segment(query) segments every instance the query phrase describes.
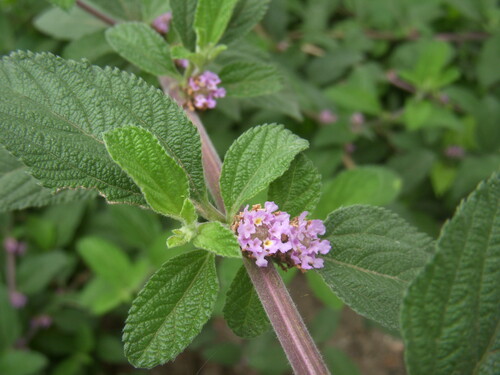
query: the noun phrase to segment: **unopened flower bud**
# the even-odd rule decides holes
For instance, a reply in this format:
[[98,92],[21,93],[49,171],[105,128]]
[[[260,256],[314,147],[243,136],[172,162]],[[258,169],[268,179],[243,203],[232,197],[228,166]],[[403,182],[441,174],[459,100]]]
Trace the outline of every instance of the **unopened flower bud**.
[[23,255],[26,251],[27,246],[25,242],[17,241],[15,238],[11,237],[6,237],[3,244],[6,252],[12,254],[19,255]]
[[225,97],[226,93],[225,89],[217,86],[221,83],[221,81],[218,75],[210,71],[206,71],[198,76],[190,77],[189,79],[187,93],[190,98],[187,105],[192,110],[196,109],[203,110],[215,108],[216,104],[216,99]]
[[31,319],[31,326],[34,328],[49,328],[52,324],[53,320],[52,319],[49,315],[38,315],[40,316],[36,316]]
[[156,17],[152,23],[152,27],[159,33],[163,35],[167,34],[170,28],[170,23],[172,19],[172,14],[171,12],[167,12],[157,17]]
[[451,159],[462,159],[465,155],[465,150],[460,146],[456,145],[452,145],[452,146],[447,147],[444,152],[445,156],[446,156]]
[[23,294],[19,292],[15,291],[13,291],[9,293],[9,297],[11,304],[14,308],[19,309],[25,306],[27,302],[27,297]]
[[337,115],[330,110],[328,109],[324,109],[326,110],[322,110],[319,114],[318,119],[321,124],[330,124],[335,123],[338,119]]

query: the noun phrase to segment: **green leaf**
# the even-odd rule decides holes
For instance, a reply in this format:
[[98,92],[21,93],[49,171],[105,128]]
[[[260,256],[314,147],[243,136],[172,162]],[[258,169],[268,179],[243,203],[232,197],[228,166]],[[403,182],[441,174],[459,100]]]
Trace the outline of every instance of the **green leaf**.
[[232,144],[225,157],[220,180],[221,191],[228,217],[231,221],[243,203],[248,200],[267,187],[272,181],[281,176],[285,172],[296,155],[308,147],[308,142],[295,135],[281,125],[273,124],[255,127],[244,133]]
[[235,62],[224,66],[219,75],[221,79],[221,86],[225,88],[227,92],[227,96],[240,97],[250,97],[270,94],[282,89],[281,78],[277,70],[273,65],[256,62]]
[[328,347],[323,350],[324,359],[327,365],[332,374],[343,375],[361,375],[360,371],[354,362],[342,351],[334,347]]
[[141,12],[143,21],[149,24],[153,22],[155,18],[161,15],[170,11],[170,7],[169,2],[162,0],[142,0],[141,3]]
[[317,272],[306,272],[305,275],[309,286],[313,293],[324,305],[329,307],[337,311],[340,311],[344,305],[342,301],[335,295],[322,278]]
[[404,293],[408,285],[425,265],[433,249],[433,240],[426,235],[419,233],[398,216],[383,208],[357,205],[350,207],[339,209],[330,214],[325,222],[326,230],[326,238],[332,243],[332,250],[323,256],[326,266],[318,271],[336,295],[357,312],[396,331],[399,327],[399,312]]
[[148,24],[137,22],[129,22],[116,25],[106,31],[106,39],[116,52],[117,52],[124,58],[141,69],[154,75],[173,75],[178,76],[179,74],[172,61],[168,45],[164,39],[154,30]]
[[324,94],[332,100],[334,104],[351,111],[357,111],[376,116],[382,114],[382,108],[377,95],[366,90],[351,83],[347,84],[337,85],[330,87]]
[[268,192],[268,200],[273,201],[279,206],[280,210],[288,212],[292,217],[297,216],[304,211],[313,211],[320,198],[321,192],[321,176],[310,160],[305,155],[301,153],[292,162],[289,169],[280,177],[270,184]]
[[232,283],[227,293],[225,306],[223,311],[225,319],[228,325],[235,334],[241,337],[248,338],[256,337],[269,330],[271,327],[270,323],[259,298],[244,266],[241,266]]
[[202,327],[210,317],[218,293],[218,284],[213,254],[203,251],[195,251],[174,258],[167,262],[152,276],[133,303],[128,316],[124,330],[123,339],[125,346],[125,353],[130,362],[136,367],[150,368],[174,359],[193,339],[200,332]]
[[60,189],[66,187],[76,188],[85,187],[99,190],[109,201],[139,205],[146,205],[139,189],[120,167],[111,159],[102,140],[104,132],[132,124],[136,124],[148,130],[155,136],[166,151],[184,170],[188,176],[192,199],[198,203],[207,202],[207,198],[201,159],[201,145],[197,130],[179,106],[160,91],[151,87],[133,75],[108,68],[104,69],[84,63],[64,60],[49,54],[37,54],[18,52],[4,58],[0,64],[0,143],[29,167],[31,173],[47,187]]
[[500,71],[498,68],[498,59],[500,55],[500,33],[497,32],[494,36],[488,39],[483,45],[480,53],[478,62],[476,66],[477,74],[479,80],[483,86],[487,87],[492,85],[500,80]]
[[58,8],[53,8],[49,9],[35,18],[34,25],[38,30],[55,38],[55,39],[66,40],[73,40],[78,39],[85,35],[93,33],[106,27],[107,25],[78,7],[75,7],[67,12]]
[[197,234],[193,241],[194,246],[198,248],[207,250],[224,257],[228,257],[241,258],[241,251],[240,246],[235,235],[228,227],[217,221],[213,221],[199,225]]
[[410,130],[415,130],[429,128],[442,128],[461,131],[463,127],[462,123],[453,112],[449,109],[442,108],[429,101],[422,101],[411,99],[406,102],[403,117],[406,127]]
[[48,362],[47,358],[38,352],[21,350],[9,350],[0,354],[0,373],[7,375],[34,375],[42,373],[42,370],[47,366]]
[[93,62],[108,54],[114,53],[113,49],[106,40],[104,30],[99,30],[99,31],[86,35],[67,44],[62,53],[62,58],[77,60],[86,59]]
[[202,49],[208,46],[217,44],[225,31],[231,17],[234,8],[238,0],[198,0],[194,21],[194,26],[197,38],[196,40],[196,44],[198,48]]
[[402,327],[406,350],[406,363],[411,374],[494,374],[498,368],[500,341],[500,288],[500,214],[500,176],[497,172],[487,182],[483,182],[459,207],[454,216],[442,229],[435,256],[425,269],[411,285],[405,298],[402,313]]
[[392,171],[388,168],[375,166],[369,166],[365,167],[359,167],[341,172],[337,177],[324,185],[323,192],[314,215],[323,219],[330,212],[342,206],[347,206],[355,204],[386,205],[392,203],[397,196],[401,188],[402,182],[400,178]]
[[76,0],[49,0],[51,3],[63,9],[67,10],[74,6],[74,4]]
[[198,0],[170,0],[170,4],[173,14],[173,25],[180,37],[184,46],[184,47],[194,52],[196,40],[196,35],[194,31],[194,22],[196,9]]
[[141,20],[142,14],[142,1],[134,0],[121,0],[117,1],[101,0],[85,0],[95,7],[108,15],[118,21],[137,21]]
[[78,297],[78,301],[82,306],[87,308],[94,314],[99,315],[104,314],[112,310],[124,302],[130,300],[130,294],[127,292],[118,288],[104,278],[97,276],[86,283],[81,293]]
[[221,43],[228,44],[238,40],[245,36],[264,16],[269,6],[270,0],[239,0],[236,4],[233,11],[232,16],[227,26],[227,28],[221,40]]
[[185,172],[165,151],[153,134],[142,128],[131,126],[113,130],[104,134],[104,140],[108,151],[115,162],[122,167],[140,188],[147,202],[152,209],[161,214],[182,220],[181,212],[183,208],[185,198],[189,196],[188,182]]
[[442,196],[446,192],[452,187],[455,180],[457,174],[457,170],[455,166],[447,164],[440,161],[436,161],[433,166],[430,175],[432,186],[434,191],[437,196]]
[[21,335],[21,331],[20,316],[16,310],[12,306],[10,302],[9,293],[6,287],[0,284],[0,353],[5,351],[11,347]]
[[27,168],[14,157],[7,152],[4,148],[0,146],[0,212],[25,209],[31,207],[39,207],[93,198],[95,195],[92,191],[78,190],[63,190],[53,194],[49,189],[43,188],[36,179],[27,173]]

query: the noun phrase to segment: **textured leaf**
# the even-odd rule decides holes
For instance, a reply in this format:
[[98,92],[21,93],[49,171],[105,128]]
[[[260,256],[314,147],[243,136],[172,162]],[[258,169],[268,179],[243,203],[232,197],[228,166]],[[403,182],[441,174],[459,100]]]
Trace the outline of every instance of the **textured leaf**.
[[193,51],[195,47],[196,39],[196,35],[194,31],[194,19],[198,0],[170,0],[170,4],[173,14],[173,25],[180,37],[185,47]]
[[102,137],[104,132],[132,124],[140,125],[152,133],[171,157],[184,169],[188,176],[192,198],[198,202],[207,201],[201,158],[201,147],[196,128],[188,120],[181,108],[161,92],[149,86],[143,81],[130,74],[107,68],[103,69],[83,63],[67,61],[49,54],[36,54],[19,52],[4,58],[0,64],[0,141],[12,153],[27,165],[34,177],[50,188],[81,187],[98,189],[109,201],[143,205],[145,202],[139,189],[127,175],[112,160],[106,150]]
[[195,44],[202,49],[210,44],[217,44],[222,36],[228,24],[237,0],[198,0],[194,21],[194,26],[197,38]]
[[459,207],[454,216],[443,228],[437,244],[436,255],[425,269],[411,285],[405,298],[402,313],[402,326],[406,349],[406,360],[410,374],[491,374],[498,373],[500,340],[500,272],[500,175],[495,173],[490,180],[481,184]]
[[142,18],[143,22],[145,22],[149,24],[153,22],[155,18],[161,15],[170,11],[170,6],[169,2],[162,0],[142,0],[141,3],[141,8]]
[[304,211],[313,211],[320,198],[321,192],[321,176],[310,160],[301,152],[294,160],[291,164],[289,169],[280,177],[270,184],[268,194],[268,200],[273,201],[279,206],[280,210],[288,212],[292,217],[297,216]]
[[399,329],[399,312],[404,292],[409,284],[423,267],[428,259],[433,248],[433,242],[428,236],[418,232],[395,214],[383,208],[359,205],[339,209],[330,214],[325,222],[326,230],[326,238],[332,243],[332,250],[324,257],[325,267],[318,271],[339,298],[357,312],[392,329]]
[[231,18],[228,24],[226,31],[221,39],[221,43],[228,44],[237,40],[245,36],[264,16],[269,6],[270,0],[239,0],[236,4]]
[[277,70],[273,65],[255,62],[235,62],[224,66],[219,75],[222,81],[221,85],[226,89],[228,96],[241,97],[250,97],[270,94],[282,89],[281,78]]
[[308,147],[308,142],[295,135],[281,125],[271,124],[253,128],[246,132],[235,141],[226,154],[222,168],[220,183],[222,196],[224,200],[228,218],[232,219],[243,203],[264,189],[274,180],[279,177],[285,172],[296,155]]
[[98,30],[100,31],[85,35],[82,37],[67,44],[62,53],[62,58],[77,60],[86,59],[93,62],[108,54],[114,53],[113,49],[106,40],[104,30]]
[[42,187],[37,180],[27,173],[27,168],[22,163],[18,161],[3,148],[0,145],[0,212],[6,211],[19,210],[31,207],[37,207],[93,198],[96,194],[91,191],[81,190],[63,190],[54,194],[49,189]]
[[241,258],[241,251],[240,246],[234,233],[230,229],[219,222],[215,221],[201,224],[198,228],[198,233],[192,243],[198,248],[207,250],[221,256],[228,257]]
[[393,202],[401,189],[402,181],[394,172],[387,168],[371,166],[369,167],[360,167],[342,172],[334,179],[325,184],[323,189],[323,193],[315,211],[316,216],[323,218],[330,212],[342,206],[357,204],[386,205]]
[[114,161],[120,165],[141,189],[147,202],[151,208],[161,214],[182,220],[181,213],[185,199],[189,194],[188,181],[185,173],[179,165],[167,154],[158,141],[150,132],[145,129],[133,126],[129,126],[113,130],[104,134],[104,140],[107,148]]
[[76,0],[49,0],[51,3],[63,9],[67,10],[71,8],[74,4]]
[[267,331],[271,328],[269,320],[244,266],[241,267],[232,282],[227,294],[226,299],[226,303],[223,310],[225,319],[228,325],[236,335],[246,338],[250,338],[258,336]]
[[130,362],[137,367],[150,368],[175,358],[193,339],[199,332],[210,316],[217,296],[218,284],[213,254],[203,251],[195,251],[173,258],[162,266],[150,279],[133,303],[124,329],[123,340],[125,344],[125,353]]
[[165,40],[158,33],[145,23],[136,22],[120,23],[106,31],[106,38],[108,42],[113,48],[117,52],[124,58],[145,71],[154,75],[178,75],[178,72],[174,65],[170,55],[169,47]]

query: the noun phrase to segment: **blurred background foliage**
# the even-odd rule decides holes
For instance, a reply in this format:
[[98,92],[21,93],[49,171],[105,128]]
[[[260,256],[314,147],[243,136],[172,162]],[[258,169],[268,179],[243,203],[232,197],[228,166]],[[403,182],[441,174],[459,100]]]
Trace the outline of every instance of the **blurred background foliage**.
[[[312,143],[308,155],[323,175],[323,196],[313,216],[320,218],[339,206],[360,203],[386,206],[434,237],[461,199],[500,166],[500,8],[497,0],[271,0],[264,20],[243,40],[233,44],[213,63],[212,70],[233,59],[273,63],[280,74],[284,89],[274,94],[246,99],[224,98],[215,109],[201,116],[221,156],[243,131],[257,124],[278,122]],[[0,373],[7,375],[52,374],[56,375],[149,373],[129,367],[123,356],[120,334],[130,301],[148,276],[170,257],[189,250],[189,246],[166,250],[165,245],[172,223],[149,212],[128,206],[108,206],[91,194],[83,194],[78,202],[66,203],[61,199],[56,206],[26,209],[10,206],[11,194],[4,186],[0,191],[0,236],[28,244],[26,254],[15,257],[17,290],[28,298],[24,307],[15,309],[10,303],[7,285],[9,255],[0,253]],[[157,78],[140,71],[115,53],[104,38],[105,24],[78,8],[66,12],[39,0],[0,0],[0,53],[4,55],[13,50],[49,51],[70,59],[88,59],[92,64],[114,66],[136,73],[157,87]],[[226,258],[219,263],[221,294],[213,320],[178,361],[150,373],[233,373],[279,374],[290,372],[280,347],[271,333],[244,342],[230,333],[221,317],[225,292],[240,263]],[[397,339],[391,344],[399,360],[380,365],[380,371],[340,342],[339,321],[345,321],[345,308],[316,274],[297,275],[290,271],[283,276],[299,291],[305,283],[309,284],[297,302],[335,374],[404,373]],[[116,1],[88,0],[115,19],[152,21],[160,13],[169,10],[168,1],[145,1],[142,7],[139,0]],[[20,167],[1,149],[0,179]],[[379,329],[364,321],[364,329]]]

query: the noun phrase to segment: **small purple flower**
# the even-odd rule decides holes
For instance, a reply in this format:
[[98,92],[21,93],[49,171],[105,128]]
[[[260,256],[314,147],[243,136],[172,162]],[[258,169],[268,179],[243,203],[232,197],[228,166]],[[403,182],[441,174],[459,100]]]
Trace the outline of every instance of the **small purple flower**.
[[11,291],[13,292],[10,292],[9,297],[11,304],[14,308],[19,309],[25,306],[27,302],[27,297],[23,294],[19,292],[15,291]]
[[225,97],[227,91],[222,87],[217,87],[221,82],[220,77],[216,74],[210,71],[204,71],[202,74],[189,78],[188,84],[187,93],[191,99],[188,103],[188,107],[193,110],[196,109],[200,110],[213,109],[216,105],[216,99]]
[[317,237],[325,233],[325,226],[321,220],[306,220],[307,212],[303,212],[297,217],[291,220],[288,213],[279,211],[278,206],[273,202],[266,202],[263,209],[261,205],[255,205],[249,210],[248,205],[236,218],[233,228],[238,236],[238,240],[243,252],[249,257],[255,259],[258,266],[263,267],[267,266],[269,259],[274,259],[281,264],[285,263],[289,267],[296,267],[302,270],[323,267],[323,260],[315,256],[319,254],[327,254],[331,247],[329,241]]
[[34,328],[49,328],[52,324],[53,320],[52,319],[49,315],[38,315],[40,316],[36,316],[31,319],[31,326]]
[[12,237],[6,237],[3,244],[6,252],[12,254],[19,255],[24,255],[26,251],[27,246],[25,242],[21,242]]
[[186,69],[189,65],[189,60],[185,59],[176,59],[174,60],[175,64],[184,69]]
[[320,112],[318,116],[318,119],[320,123],[326,125],[335,123],[338,119],[337,115],[330,110],[329,109],[325,109]]
[[452,145],[452,146],[447,147],[444,152],[444,153],[448,158],[453,159],[462,159],[465,155],[465,150],[460,146],[456,145]]
[[172,15],[171,11],[166,13],[160,15],[160,16],[156,17],[152,23],[152,27],[159,33],[163,35],[167,34],[170,28],[170,23],[172,19]]

